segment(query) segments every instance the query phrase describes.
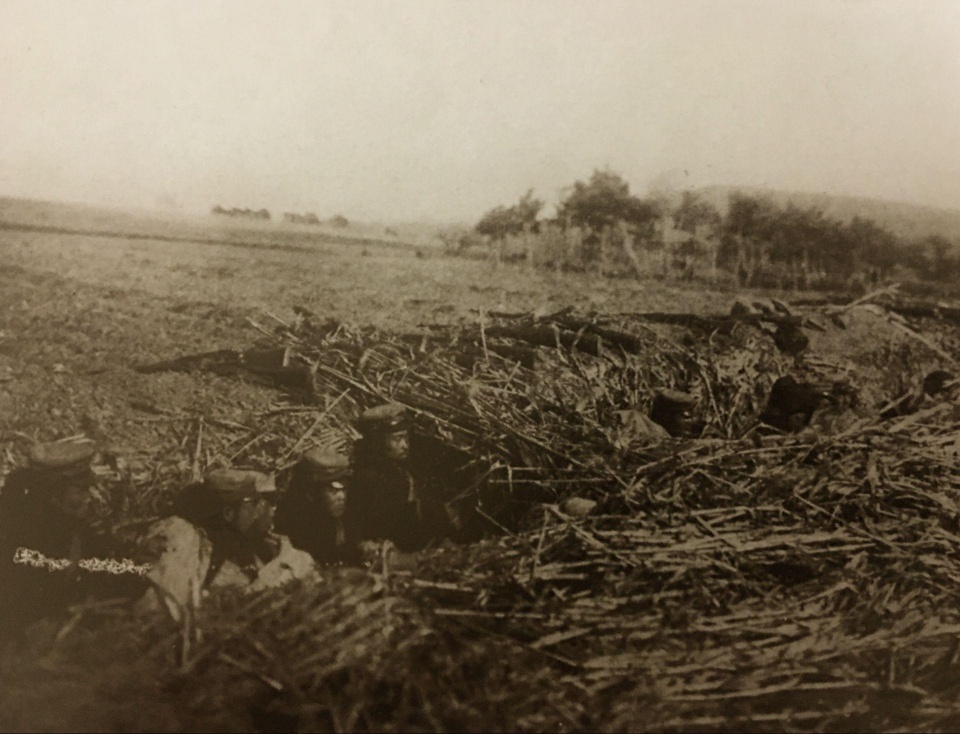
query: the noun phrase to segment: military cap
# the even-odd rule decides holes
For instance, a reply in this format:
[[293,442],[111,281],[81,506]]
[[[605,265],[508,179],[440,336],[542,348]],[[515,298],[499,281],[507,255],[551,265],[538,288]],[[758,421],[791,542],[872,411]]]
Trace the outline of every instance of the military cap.
[[780,351],[792,356],[798,355],[806,349],[809,345],[809,338],[796,324],[782,323],[778,325],[773,335],[774,344]]
[[393,433],[407,429],[410,423],[409,411],[404,406],[394,403],[389,403],[366,410],[362,413],[357,423],[358,430],[364,435]]
[[656,399],[668,405],[684,408],[691,408],[697,404],[697,398],[691,394],[670,389],[658,391]]
[[926,394],[931,396],[936,395],[943,391],[946,385],[954,379],[952,374],[943,370],[937,370],[926,375],[923,381],[923,389]]
[[204,486],[210,491],[224,504],[231,504],[259,495],[275,493],[277,490],[274,477],[258,471],[230,469],[222,469],[209,472],[204,476]]
[[87,470],[91,461],[96,453],[96,445],[93,441],[85,440],[83,441],[69,441],[35,444],[29,449],[28,456],[29,464],[31,468],[44,472],[65,475],[73,475]]
[[650,419],[664,428],[672,436],[677,437],[689,434],[692,429],[689,416],[697,401],[696,397],[690,394],[673,390],[661,390],[656,394],[651,407]]
[[334,481],[346,477],[350,472],[350,463],[348,458],[341,453],[330,449],[314,448],[304,453],[302,459],[305,465],[311,469],[315,474],[320,475],[324,481]]
[[758,315],[757,309],[752,305],[738,298],[733,305],[730,312],[731,316],[734,317],[754,316]]

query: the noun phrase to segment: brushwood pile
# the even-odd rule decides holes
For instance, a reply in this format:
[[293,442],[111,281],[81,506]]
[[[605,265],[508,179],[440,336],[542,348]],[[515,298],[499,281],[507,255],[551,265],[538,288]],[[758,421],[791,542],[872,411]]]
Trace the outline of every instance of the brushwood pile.
[[[196,415],[185,429],[181,452],[139,473],[113,466],[103,520],[134,539],[139,522],[155,517],[177,486],[211,468],[234,466],[284,473],[306,448],[356,439],[353,423],[362,410],[389,400],[409,406],[419,429],[467,459],[457,465],[458,492],[477,501],[486,526],[476,543],[439,545],[420,554],[415,571],[331,569],[323,581],[246,595],[216,593],[180,623],[140,618],[118,606],[79,610],[71,628],[46,645],[47,665],[80,666],[80,660],[109,659],[87,676],[105,676],[98,689],[177,702],[170,728],[216,722],[217,727],[302,730],[871,730],[960,728],[960,383],[954,383],[960,349],[960,311],[947,306],[903,302],[890,290],[845,304],[740,303],[721,315],[556,312],[547,314],[480,312],[471,320],[399,333],[341,323],[302,310],[257,321],[263,338],[245,350],[179,356],[141,371],[202,370],[272,383],[289,401],[247,425]],[[646,420],[657,392],[674,389],[696,396],[695,437],[653,436]],[[823,400],[797,424],[770,426],[774,385],[785,378],[822,387]],[[924,392],[924,377],[942,373],[937,389]],[[137,675],[115,673],[121,657]],[[284,369],[262,369],[266,354]]]

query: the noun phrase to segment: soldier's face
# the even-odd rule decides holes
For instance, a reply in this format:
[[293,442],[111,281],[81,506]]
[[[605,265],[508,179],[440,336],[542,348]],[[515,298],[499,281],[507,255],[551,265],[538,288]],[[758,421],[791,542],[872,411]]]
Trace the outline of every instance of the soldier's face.
[[678,413],[676,424],[676,430],[678,436],[689,437],[693,434],[693,417],[691,409],[684,409]]
[[229,508],[225,514],[226,521],[242,535],[254,540],[259,540],[266,536],[273,528],[274,507],[273,502],[261,496],[246,498],[233,508]]
[[345,487],[341,482],[335,481],[326,485],[324,489],[324,498],[327,509],[330,515],[334,518],[342,518],[345,512],[346,500],[346,492]]
[[409,454],[409,435],[407,430],[386,434],[383,438],[383,442],[384,452],[387,457],[395,461],[406,461]]

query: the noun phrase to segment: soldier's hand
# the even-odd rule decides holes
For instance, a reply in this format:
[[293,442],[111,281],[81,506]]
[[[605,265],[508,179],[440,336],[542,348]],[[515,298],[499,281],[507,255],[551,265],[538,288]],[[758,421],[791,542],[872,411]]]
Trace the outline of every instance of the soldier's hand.
[[289,540],[285,536],[281,536],[271,531],[264,539],[265,544],[276,554],[281,552],[285,544],[289,544]]
[[444,506],[448,520],[454,529],[458,531],[462,530],[462,521],[460,513],[456,508],[449,504],[444,505]]
[[359,548],[362,559],[365,564],[369,565],[373,563],[381,557],[381,543],[376,541],[368,540],[359,543]]
[[375,573],[387,573],[393,558],[397,551],[393,543],[389,540],[381,541],[365,541],[360,544],[360,548],[363,560],[368,569]]

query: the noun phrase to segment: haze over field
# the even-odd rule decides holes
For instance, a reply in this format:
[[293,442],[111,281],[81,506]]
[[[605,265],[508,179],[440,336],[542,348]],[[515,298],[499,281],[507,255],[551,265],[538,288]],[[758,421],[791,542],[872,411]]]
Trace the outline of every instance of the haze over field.
[[486,208],[513,200],[530,186],[552,203],[560,188],[604,165],[622,173],[634,187],[736,185],[863,196],[955,208],[960,204],[960,2],[928,0],[922,3],[725,1],[400,3],[342,2],[132,2],[96,0],[75,3],[4,0],[0,16],[0,195],[204,211],[215,204],[346,215],[354,220],[475,220]]

